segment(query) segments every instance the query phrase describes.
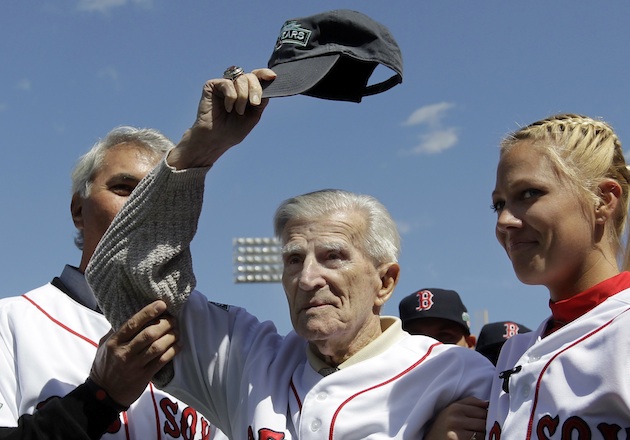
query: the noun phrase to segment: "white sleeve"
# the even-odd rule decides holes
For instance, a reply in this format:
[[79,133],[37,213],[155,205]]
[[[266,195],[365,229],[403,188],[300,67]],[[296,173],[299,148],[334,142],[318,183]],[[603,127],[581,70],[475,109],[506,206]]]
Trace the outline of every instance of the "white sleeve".
[[242,400],[242,396],[250,395],[250,370],[266,370],[278,354],[278,346],[282,343],[283,337],[277,333],[275,326],[270,321],[262,322],[242,308],[234,306],[226,306],[209,302],[200,292],[193,292],[179,317],[180,329],[180,339],[183,344],[182,352],[177,355],[174,361],[175,374],[164,390],[191,405],[207,417],[209,421],[230,436],[232,426],[241,426],[242,417],[246,417],[246,404]]
[[0,426],[5,427],[10,427],[17,426],[18,411],[16,399],[17,393],[17,379],[15,367],[16,366],[13,349],[14,345],[13,334],[9,320],[9,315],[1,305],[0,308]]

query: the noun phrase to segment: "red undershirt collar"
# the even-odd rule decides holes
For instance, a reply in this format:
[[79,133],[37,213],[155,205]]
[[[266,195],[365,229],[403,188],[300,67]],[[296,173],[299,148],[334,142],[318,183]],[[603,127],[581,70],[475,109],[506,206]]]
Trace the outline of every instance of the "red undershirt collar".
[[583,315],[610,297],[630,287],[630,272],[621,272],[619,274],[597,284],[586,290],[570,298],[556,302],[548,301],[550,306],[553,318],[550,322],[545,334],[546,335],[556,330]]

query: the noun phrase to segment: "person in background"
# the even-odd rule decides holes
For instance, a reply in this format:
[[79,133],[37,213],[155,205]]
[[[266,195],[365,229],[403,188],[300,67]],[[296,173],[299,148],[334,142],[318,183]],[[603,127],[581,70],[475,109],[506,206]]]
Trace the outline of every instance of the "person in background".
[[511,262],[516,276],[524,284],[545,286],[549,293],[548,305],[552,315],[531,332],[515,335],[506,341],[498,358],[487,419],[488,439],[559,438],[619,438],[630,431],[630,382],[628,378],[628,361],[630,357],[630,274],[626,231],[630,188],[630,175],[620,140],[610,125],[601,120],[577,114],[557,114],[527,125],[508,135],[502,143],[491,204],[497,216],[496,236]]
[[474,349],[476,342],[476,337],[470,333],[470,316],[457,291],[437,288],[425,288],[417,291],[403,298],[399,304],[399,315],[402,322],[403,329],[409,333],[429,336],[445,344],[453,344]]
[[[182,351],[174,358],[171,371],[163,370],[158,379],[163,388],[196,407],[232,439],[379,438],[422,439],[435,412],[452,401],[469,396],[487,398],[487,386],[493,370],[491,363],[474,351],[403,331],[399,318],[380,315],[384,304],[392,297],[400,272],[398,261],[400,242],[397,226],[384,206],[372,197],[341,190],[320,190],[290,198],[279,206],[274,217],[274,230],[282,245],[283,271],[282,282],[294,331],[283,337],[271,322],[260,322],[243,308],[211,302],[196,290],[190,248],[201,210],[206,175],[221,155],[245,138],[259,120],[268,101],[262,97],[261,80],[271,80],[276,75],[267,68],[252,73],[212,80],[205,83],[195,123],[184,135],[177,147],[143,180],[102,239],[85,274],[113,328],[149,299],[163,298],[180,324]],[[217,207],[214,215],[226,214]]]
[[[172,149],[173,143],[157,130],[119,127],[109,133],[80,158],[72,174],[72,199],[70,209],[74,224],[78,232],[75,242],[82,252],[78,267],[66,265],[60,275],[47,284],[22,295],[0,300],[0,426],[13,427],[18,425],[18,416],[31,413],[53,399],[65,396],[85,381],[89,373],[101,339],[110,329],[110,325],[101,312],[95,296],[85,280],[84,272],[101,237],[142,178]],[[105,439],[206,439],[215,435],[215,430],[202,415],[186,404],[149,384],[145,380],[142,392],[134,403],[118,401],[115,420],[106,427]]]
[[[417,291],[403,298],[399,304],[399,315],[402,321],[403,329],[411,334],[424,335],[431,337],[445,344],[454,344],[474,350],[476,343],[476,337],[470,333],[470,316],[458,293],[453,290],[434,288],[425,288]],[[432,429],[425,440],[442,440],[446,438],[461,438],[471,432],[473,437],[482,439],[485,427],[487,401],[471,396],[451,404],[432,420]]]
[[532,331],[527,327],[512,321],[501,321],[485,324],[480,331],[475,350],[484,355],[495,365],[496,365],[501,348],[507,339],[517,334],[526,333]]

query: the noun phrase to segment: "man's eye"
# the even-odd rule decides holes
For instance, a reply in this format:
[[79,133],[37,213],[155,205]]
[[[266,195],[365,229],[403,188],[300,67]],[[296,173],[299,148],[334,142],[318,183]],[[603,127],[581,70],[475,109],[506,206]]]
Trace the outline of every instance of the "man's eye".
[[112,192],[113,192],[118,195],[124,196],[125,195],[130,195],[133,191],[135,188],[134,186],[123,184],[119,184],[121,185],[115,185],[110,188]]
[[285,265],[298,264],[301,260],[298,255],[289,255],[284,258]]

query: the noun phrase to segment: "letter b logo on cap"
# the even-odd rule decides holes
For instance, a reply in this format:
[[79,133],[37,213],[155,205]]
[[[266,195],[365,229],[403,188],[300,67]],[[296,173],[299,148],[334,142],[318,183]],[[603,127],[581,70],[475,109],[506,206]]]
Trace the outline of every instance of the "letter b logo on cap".
[[418,305],[416,310],[420,311],[424,310],[428,310],[434,305],[433,298],[433,293],[428,290],[421,290],[416,293],[418,300]]

